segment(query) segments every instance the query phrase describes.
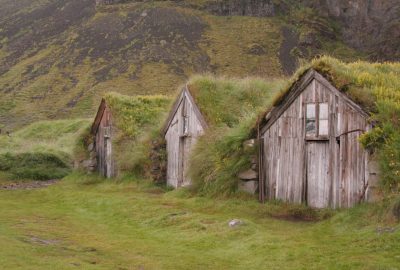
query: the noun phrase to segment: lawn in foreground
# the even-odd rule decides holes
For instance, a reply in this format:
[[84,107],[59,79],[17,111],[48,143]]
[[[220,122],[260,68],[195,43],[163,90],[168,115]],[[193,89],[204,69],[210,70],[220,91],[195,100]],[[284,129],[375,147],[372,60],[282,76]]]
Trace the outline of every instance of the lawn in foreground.
[[[400,230],[398,224],[381,224],[368,214],[372,206],[364,205],[351,210],[338,212],[330,219],[319,222],[297,222],[274,219],[268,215],[268,205],[260,205],[256,201],[230,200],[215,200],[190,196],[187,191],[165,191],[160,188],[135,182],[116,183],[82,175],[75,174],[46,189],[8,191],[0,191],[0,264],[2,269],[400,269]],[[234,228],[228,227],[228,222],[235,217],[243,220],[245,225]],[[376,228],[389,225],[396,231],[378,233]]]

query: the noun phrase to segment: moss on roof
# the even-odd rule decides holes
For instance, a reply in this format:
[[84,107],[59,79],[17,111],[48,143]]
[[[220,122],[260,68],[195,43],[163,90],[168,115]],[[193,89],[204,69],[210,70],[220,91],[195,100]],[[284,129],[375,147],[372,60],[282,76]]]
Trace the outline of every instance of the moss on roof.
[[126,136],[135,137],[148,128],[158,124],[160,121],[162,116],[167,110],[167,108],[171,102],[170,98],[161,95],[149,96],[127,96],[112,92],[106,94],[104,98],[112,113],[115,127]]
[[257,111],[264,108],[273,95],[282,85],[283,80],[271,80],[269,81],[257,78],[235,79],[221,78],[217,78],[213,76],[196,76],[191,79],[188,84],[188,88],[196,103],[207,122],[209,126],[214,127],[227,126],[232,127],[238,124],[242,118]]
[[361,61],[350,63],[345,63],[337,59],[326,56],[315,59],[306,65],[298,69],[289,81],[286,87],[282,88],[279,95],[275,99],[273,106],[279,105],[282,102],[289,91],[304,74],[311,68],[315,70],[325,77],[335,88],[344,93],[368,112],[375,112],[377,109],[377,102],[382,99],[400,100],[400,63],[393,63],[389,62],[381,63],[372,63]]

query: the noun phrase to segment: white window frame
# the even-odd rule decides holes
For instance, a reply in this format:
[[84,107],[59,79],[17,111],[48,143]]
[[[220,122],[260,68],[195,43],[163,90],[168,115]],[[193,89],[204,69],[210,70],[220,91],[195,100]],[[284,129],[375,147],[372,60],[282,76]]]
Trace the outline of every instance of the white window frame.
[[[304,119],[305,131],[305,138],[308,140],[328,140],[330,134],[329,121],[329,104],[326,102],[311,102],[309,103],[305,103],[305,115]],[[315,127],[314,132],[307,132],[307,124],[309,120],[314,122]],[[309,113],[309,106],[314,104],[314,114]],[[321,126],[326,127],[322,131]],[[321,110],[321,107],[326,109]],[[309,114],[312,116],[314,117],[309,117]]]

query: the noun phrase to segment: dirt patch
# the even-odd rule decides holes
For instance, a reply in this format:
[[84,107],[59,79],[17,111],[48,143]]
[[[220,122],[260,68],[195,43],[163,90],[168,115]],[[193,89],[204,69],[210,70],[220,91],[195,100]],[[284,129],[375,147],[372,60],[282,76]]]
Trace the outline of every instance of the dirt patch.
[[282,32],[283,40],[280,48],[279,57],[282,67],[283,70],[286,75],[291,75],[297,69],[298,63],[297,58],[293,55],[292,50],[295,49],[298,44],[299,40],[298,34],[292,29],[288,27],[282,27]]
[[40,181],[24,182],[20,182],[4,184],[0,184],[0,190],[29,190],[34,189],[45,188],[51,185],[56,184],[59,180],[53,179],[55,180]]

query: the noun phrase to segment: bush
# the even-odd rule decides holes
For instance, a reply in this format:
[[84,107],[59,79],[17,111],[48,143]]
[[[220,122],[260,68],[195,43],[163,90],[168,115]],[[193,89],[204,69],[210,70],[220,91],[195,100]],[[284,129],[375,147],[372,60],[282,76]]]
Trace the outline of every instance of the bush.
[[69,165],[60,157],[54,154],[48,153],[25,153],[15,154],[8,153],[0,155],[0,170],[9,173],[13,180],[42,180],[59,179],[65,177],[71,170]]

